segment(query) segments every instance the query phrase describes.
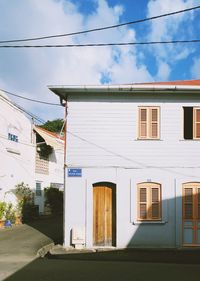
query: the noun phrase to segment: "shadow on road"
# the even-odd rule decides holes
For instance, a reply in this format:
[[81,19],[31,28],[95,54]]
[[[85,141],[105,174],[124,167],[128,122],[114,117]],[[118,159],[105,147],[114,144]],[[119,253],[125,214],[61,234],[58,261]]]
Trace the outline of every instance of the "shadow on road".
[[118,262],[126,261],[148,263],[162,263],[185,264],[200,264],[200,249],[196,250],[187,249],[183,250],[167,249],[163,250],[155,249],[148,249],[150,250],[144,249],[124,249],[122,250],[107,251],[101,252],[86,253],[56,254],[51,254],[49,252],[46,256],[47,259],[60,260],[66,260],[99,261],[106,261]]
[[[190,251],[181,252],[175,251],[142,251],[138,250],[130,251],[124,250],[126,251],[118,251],[95,253],[76,254],[49,256],[46,258],[40,258],[35,260],[5,280],[8,281],[41,281],[49,280],[56,281],[56,280],[63,281],[69,280],[72,281],[122,281],[130,281],[137,280],[144,281],[148,280],[159,281],[179,280],[184,281],[193,280],[197,280],[200,273],[200,266],[193,263],[199,263],[199,251],[190,252]],[[186,261],[191,264],[181,264],[181,262],[185,263]]]

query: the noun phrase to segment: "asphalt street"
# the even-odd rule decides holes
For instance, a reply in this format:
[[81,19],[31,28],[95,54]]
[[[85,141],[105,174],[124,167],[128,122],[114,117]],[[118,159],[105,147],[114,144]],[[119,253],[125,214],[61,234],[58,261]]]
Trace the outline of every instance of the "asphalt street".
[[145,281],[149,280],[156,281],[171,281],[175,280],[188,281],[194,281],[199,280],[200,272],[200,266],[196,265],[160,263],[139,263],[132,261],[101,261],[73,260],[40,258],[34,261],[8,278],[7,281],[55,281],[57,280],[62,281]]
[[[0,280],[3,280],[32,261],[37,258],[37,254],[38,250],[44,246],[49,244],[53,242],[53,239],[48,234],[48,236],[36,228],[26,224],[22,224],[24,225],[14,226],[10,228],[2,229],[0,231]],[[43,224],[40,221],[39,224]]]
[[61,243],[62,239],[62,220],[57,218],[48,218],[44,220],[35,221],[28,225],[17,226],[10,229],[0,230],[0,280],[13,281],[63,281],[119,281],[145,281],[149,280],[156,281],[171,281],[175,280],[188,281],[194,281],[199,280],[200,272],[200,250],[160,250],[141,250],[135,249],[104,251],[100,250],[96,252],[67,251],[61,247],[55,247],[43,258],[35,256],[40,248],[52,242]]

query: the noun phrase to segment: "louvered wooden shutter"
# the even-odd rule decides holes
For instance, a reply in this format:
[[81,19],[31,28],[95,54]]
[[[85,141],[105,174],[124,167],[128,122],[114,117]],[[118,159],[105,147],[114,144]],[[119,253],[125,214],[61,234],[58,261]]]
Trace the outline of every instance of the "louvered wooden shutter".
[[139,189],[139,218],[142,219],[147,219],[147,188],[142,187],[142,188]]
[[147,109],[145,108],[140,108],[139,111],[139,137],[142,138],[147,138]]
[[148,110],[150,110],[149,115],[150,113],[150,138],[158,138],[158,108],[151,108]]
[[194,138],[200,138],[200,108],[194,108]]
[[160,194],[159,196],[160,189],[156,187],[153,187],[151,190],[151,218],[154,219],[159,219],[160,215]]
[[184,215],[183,213],[184,219],[192,219],[193,217],[193,188],[184,188]]
[[197,214],[197,218],[200,219],[200,188],[197,188],[197,193],[198,207]]

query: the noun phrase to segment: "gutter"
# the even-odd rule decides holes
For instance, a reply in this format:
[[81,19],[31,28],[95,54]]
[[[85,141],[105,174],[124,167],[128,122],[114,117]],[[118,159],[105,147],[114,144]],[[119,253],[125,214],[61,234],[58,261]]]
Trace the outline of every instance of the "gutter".
[[89,92],[96,91],[94,92],[103,91],[112,91],[114,90],[119,92],[130,91],[156,91],[161,90],[168,91],[181,91],[185,90],[200,91],[200,86],[177,85],[133,85],[129,84],[131,85],[98,85],[100,86],[94,85],[81,85],[77,86],[73,85],[69,85],[57,86],[58,85],[52,86],[48,86],[49,89],[54,92],[58,91],[61,92],[61,89],[63,93],[68,91],[73,93],[74,92]]

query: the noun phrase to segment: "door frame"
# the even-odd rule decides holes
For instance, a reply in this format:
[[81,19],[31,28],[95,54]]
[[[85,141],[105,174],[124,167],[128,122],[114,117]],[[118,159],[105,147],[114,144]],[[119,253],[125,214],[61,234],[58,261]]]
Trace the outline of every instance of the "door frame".
[[[200,230],[200,225],[199,227],[200,220],[198,217],[198,193],[192,189],[196,188],[196,189],[200,188],[200,182],[187,182],[182,184],[182,246],[185,247],[199,247],[200,245],[200,244],[196,243],[197,241],[198,230],[199,232]],[[187,188],[191,188],[192,190],[192,219],[188,219],[184,218],[185,198],[184,193],[184,189]],[[184,229],[192,229],[192,243],[184,243]],[[192,223],[191,224],[187,224],[188,221]]]
[[[93,247],[99,247],[97,246],[99,245],[95,245],[93,237],[94,231],[94,200],[93,202],[94,196],[94,188],[97,187],[107,187],[112,189],[112,247],[116,247],[116,221],[117,216],[116,211],[116,184],[112,182],[109,182],[103,181],[101,182],[97,182],[92,185],[92,207],[92,243]],[[105,245],[104,246],[98,246],[100,247],[109,247]]]

